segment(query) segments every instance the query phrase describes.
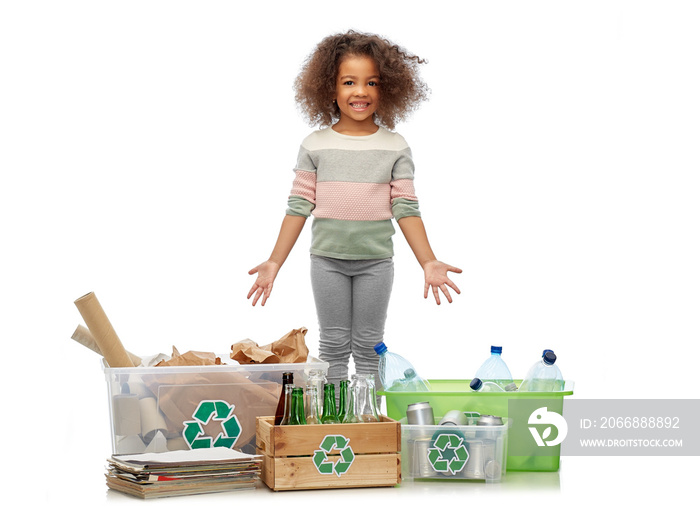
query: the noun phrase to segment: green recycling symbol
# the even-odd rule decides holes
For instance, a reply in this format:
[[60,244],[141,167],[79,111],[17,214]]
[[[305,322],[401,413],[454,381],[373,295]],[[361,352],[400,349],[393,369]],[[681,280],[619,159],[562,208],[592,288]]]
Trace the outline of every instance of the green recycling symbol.
[[[221,400],[206,400],[200,402],[193,415],[193,420],[184,422],[185,428],[182,433],[190,449],[221,447],[233,448],[241,432],[241,426],[236,416],[233,412],[235,406]],[[220,432],[214,441],[210,436],[204,435],[204,426],[213,420],[221,422],[224,433]]]
[[441,433],[435,440],[432,447],[428,449],[428,459],[435,471],[442,472],[450,472],[454,475],[463,469],[469,457],[468,451],[463,444],[464,440],[456,434]]
[[[317,470],[322,474],[335,474],[339,476],[348,471],[349,468],[353,462],[355,457],[354,453],[349,445],[349,440],[341,435],[327,435],[323,440],[319,446],[321,450],[315,450],[313,458],[313,462]],[[334,463],[328,459],[328,455],[335,447],[340,451],[340,459]]]

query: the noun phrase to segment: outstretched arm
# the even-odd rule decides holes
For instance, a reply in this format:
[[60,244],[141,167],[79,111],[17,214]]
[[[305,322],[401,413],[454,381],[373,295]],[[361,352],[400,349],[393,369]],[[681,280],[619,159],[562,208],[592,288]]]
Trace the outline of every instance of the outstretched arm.
[[258,274],[255,281],[246,298],[250,299],[254,295],[252,304],[254,307],[261,296],[262,296],[261,306],[264,306],[271,293],[274,281],[282,265],[283,265],[297,240],[305,224],[306,218],[301,216],[286,215],[282,223],[276,244],[268,260],[255,267],[249,271],[249,275]]
[[421,218],[417,216],[409,216],[398,219],[398,223],[408,243],[424,271],[425,277],[424,298],[428,298],[428,293],[431,288],[437,304],[441,305],[439,291],[442,291],[450,304],[452,299],[447,285],[460,295],[460,290],[447,275],[448,272],[461,273],[461,269],[449,265],[437,260],[429,243],[425,228]]

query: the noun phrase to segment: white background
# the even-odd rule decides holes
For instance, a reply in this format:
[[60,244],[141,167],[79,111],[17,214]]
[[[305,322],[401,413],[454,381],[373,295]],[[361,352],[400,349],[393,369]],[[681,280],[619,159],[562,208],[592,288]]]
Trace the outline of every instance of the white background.
[[124,344],[135,354],[196,350],[226,353],[231,344],[247,337],[265,345],[294,328],[308,327],[307,345],[318,354],[318,331],[308,275],[308,226],[283,269],[267,306],[253,308],[245,297],[253,281],[246,272],[269,255],[282,219],[299,142],[311,131],[296,110],[291,86],[303,60],[323,36],[352,28],[382,34],[429,61],[422,71],[433,95],[408,122],[397,127],[412,147],[416,164],[416,185],[428,233],[438,258],[465,270],[454,278],[463,293],[450,305],[422,299],[422,273],[399,231],[395,239],[396,278],[386,331],[387,346],[412,361],[428,378],[470,378],[493,344],[501,344],[513,375],[520,379],[545,347],[556,351],[565,378],[576,381],[574,398],[697,398],[700,289],[700,152],[699,6],[694,2],[624,1],[380,2],[3,2],[0,7],[0,238],[2,249],[0,317],[4,355],[2,410],[3,493],[35,502],[86,510],[248,508],[308,507],[331,499],[340,506],[405,506],[417,498],[478,508],[575,505],[612,505],[665,506],[667,494],[688,492],[697,458],[563,458],[560,473],[510,475],[500,487],[438,485],[327,493],[234,493],[148,503],[107,491],[102,473],[110,448],[106,389],[98,357],[69,339],[81,319],[72,301],[94,290]]

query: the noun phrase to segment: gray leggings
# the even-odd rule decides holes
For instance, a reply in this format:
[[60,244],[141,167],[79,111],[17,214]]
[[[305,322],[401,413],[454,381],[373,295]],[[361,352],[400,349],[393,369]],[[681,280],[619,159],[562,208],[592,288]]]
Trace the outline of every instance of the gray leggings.
[[356,373],[371,373],[375,375],[375,386],[379,388],[378,357],[372,347],[383,340],[389,300],[393,283],[394,268],[392,259],[364,260],[341,260],[311,255],[311,278],[320,330],[319,357],[329,363],[328,381],[335,384],[337,393],[340,380],[347,380],[349,359],[352,354]]

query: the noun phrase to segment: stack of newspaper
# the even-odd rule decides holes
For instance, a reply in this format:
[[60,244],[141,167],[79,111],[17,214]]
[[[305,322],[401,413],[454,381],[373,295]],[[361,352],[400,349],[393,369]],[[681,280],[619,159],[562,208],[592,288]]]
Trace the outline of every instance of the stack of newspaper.
[[226,448],[209,448],[203,449],[115,456],[107,459],[108,465],[106,476],[109,488],[142,498],[152,498],[228,491],[254,488],[260,473],[262,456],[250,455]]

